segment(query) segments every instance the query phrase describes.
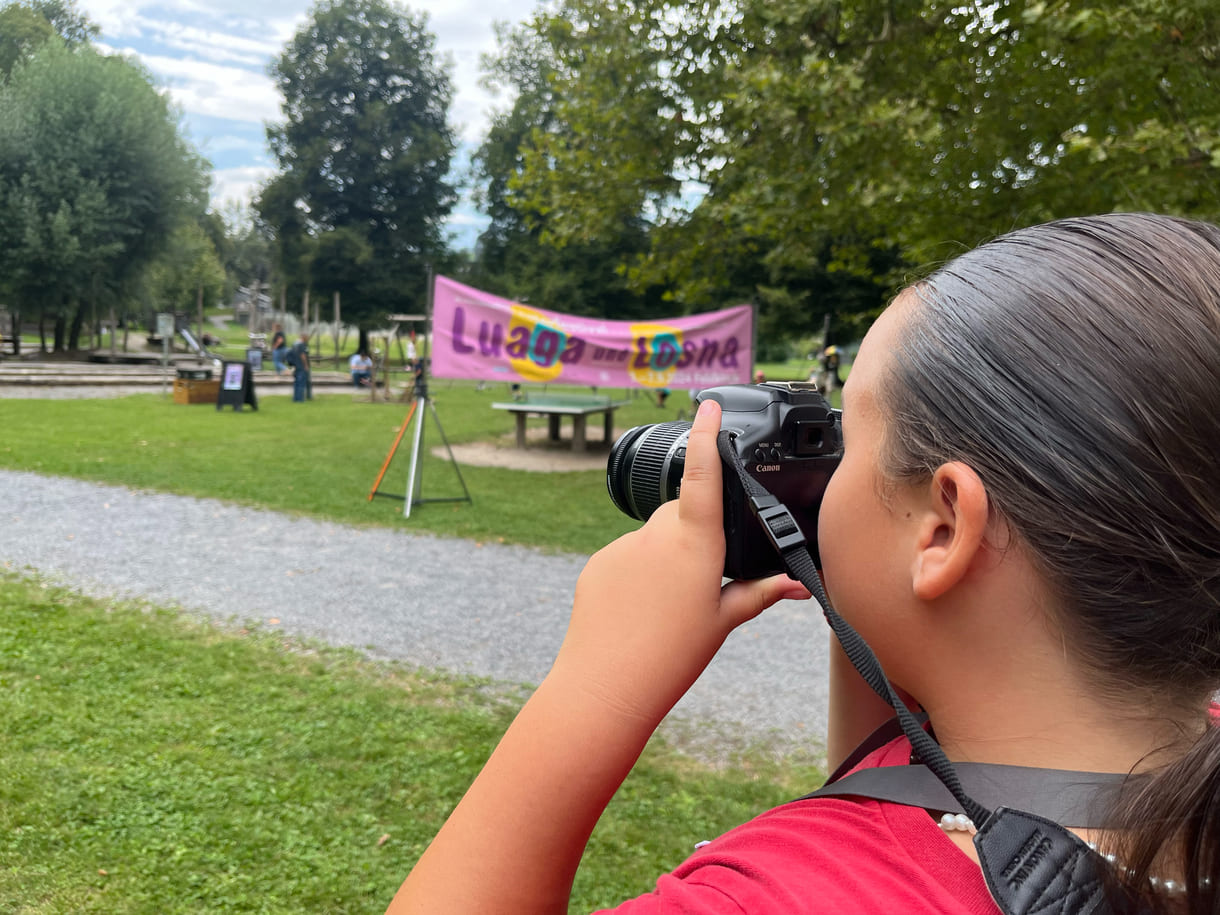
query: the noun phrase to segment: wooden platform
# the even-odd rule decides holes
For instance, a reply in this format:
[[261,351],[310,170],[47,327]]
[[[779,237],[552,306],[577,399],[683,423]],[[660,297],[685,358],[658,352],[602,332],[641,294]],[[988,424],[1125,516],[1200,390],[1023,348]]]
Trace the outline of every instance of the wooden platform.
[[177,404],[191,404],[204,403],[215,404],[219,393],[220,379],[196,380],[179,378],[174,380],[173,391],[173,401]]

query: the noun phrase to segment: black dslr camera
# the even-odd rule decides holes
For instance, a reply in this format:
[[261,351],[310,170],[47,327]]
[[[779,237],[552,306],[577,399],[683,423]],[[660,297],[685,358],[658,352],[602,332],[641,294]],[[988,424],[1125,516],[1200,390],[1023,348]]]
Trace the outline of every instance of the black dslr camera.
[[[769,382],[755,385],[732,385],[705,389],[695,396],[696,402],[714,399],[722,406],[721,429],[731,432],[733,448],[749,474],[786,506],[808,540],[809,553],[820,566],[817,554],[817,516],[828,481],[842,458],[840,411],[833,410],[813,383]],[[691,422],[675,421],[634,427],[619,437],[612,449],[607,464],[607,485],[613,504],[630,517],[646,521],[661,504],[678,496]],[[725,577],[749,580],[785,570],[780,556],[750,508],[749,499],[734,469],[724,468],[724,529],[726,537]]]

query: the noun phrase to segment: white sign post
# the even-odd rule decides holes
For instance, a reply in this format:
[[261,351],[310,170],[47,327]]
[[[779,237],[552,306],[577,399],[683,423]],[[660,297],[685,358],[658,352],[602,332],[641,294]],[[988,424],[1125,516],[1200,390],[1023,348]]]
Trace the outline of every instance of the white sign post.
[[166,389],[168,374],[168,361],[169,345],[174,333],[174,315],[167,313],[158,313],[156,325],[157,333],[162,342],[162,355],[163,377],[162,391],[163,399],[166,395]]

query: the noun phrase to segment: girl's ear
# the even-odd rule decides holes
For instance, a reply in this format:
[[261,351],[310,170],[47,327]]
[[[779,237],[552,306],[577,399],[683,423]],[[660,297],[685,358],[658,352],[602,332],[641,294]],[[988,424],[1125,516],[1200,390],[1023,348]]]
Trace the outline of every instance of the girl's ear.
[[963,579],[984,546],[989,516],[988,496],[982,482],[972,468],[962,462],[951,462],[940,466],[934,473],[925,491],[925,500],[916,529],[916,551],[912,570],[914,595],[921,600],[934,600],[945,594]]

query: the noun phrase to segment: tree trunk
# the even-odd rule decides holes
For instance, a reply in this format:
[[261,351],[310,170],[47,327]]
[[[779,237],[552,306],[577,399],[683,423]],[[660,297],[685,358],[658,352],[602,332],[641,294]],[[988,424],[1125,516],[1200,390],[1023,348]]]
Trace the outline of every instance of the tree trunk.
[[340,320],[340,293],[336,290],[333,294],[334,327],[333,336],[336,361],[340,356],[340,343],[339,338],[341,325]]
[[44,355],[47,351],[46,346],[45,315],[45,306],[41,306],[39,314],[40,353]]
[[303,294],[302,317],[302,332],[308,332],[310,320],[310,288],[306,287]]
[[67,321],[65,315],[61,312],[55,316],[53,328],[53,341],[52,346],[53,352],[62,352],[65,348],[67,332]]
[[110,352],[112,357],[116,355],[117,343],[117,314],[113,305],[110,310]]
[[14,356],[20,357],[21,353],[21,334],[22,322],[19,307],[15,306],[11,316],[11,331],[13,342]]
[[282,326],[285,323],[286,313],[286,292],[287,294],[286,284],[281,286],[280,293],[280,302],[278,319]]
[[80,339],[85,317],[85,305],[79,302],[70,324],[67,349],[74,352],[79,350],[80,346]]

